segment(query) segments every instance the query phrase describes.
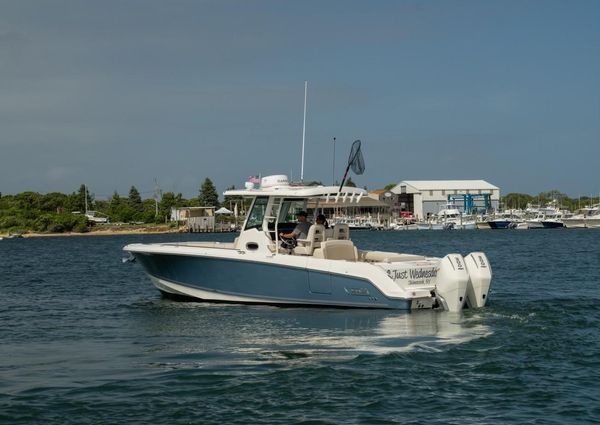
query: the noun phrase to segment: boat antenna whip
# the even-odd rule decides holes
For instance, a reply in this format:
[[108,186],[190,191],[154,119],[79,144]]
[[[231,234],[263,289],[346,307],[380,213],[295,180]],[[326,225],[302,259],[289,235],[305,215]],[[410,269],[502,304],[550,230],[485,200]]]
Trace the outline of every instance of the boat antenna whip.
[[347,176],[348,172],[351,168],[353,172],[357,175],[362,175],[365,169],[365,164],[363,156],[361,150],[361,140],[357,140],[353,142],[350,153],[347,166],[339,188],[338,192],[341,192],[343,186]]
[[304,102],[304,116],[303,120],[302,141],[302,149],[301,170],[301,174],[300,179],[302,183],[303,181],[304,169],[304,165],[305,143],[305,137],[306,121],[307,99],[307,81],[305,81]]

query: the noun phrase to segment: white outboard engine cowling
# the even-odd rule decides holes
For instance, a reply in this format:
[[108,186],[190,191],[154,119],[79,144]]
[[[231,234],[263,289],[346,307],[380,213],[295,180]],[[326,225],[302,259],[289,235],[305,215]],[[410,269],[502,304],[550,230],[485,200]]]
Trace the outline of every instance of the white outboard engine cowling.
[[481,252],[474,252],[466,256],[465,260],[470,279],[467,288],[467,306],[470,308],[477,308],[484,307],[488,298],[491,279],[491,267],[485,254]]
[[466,267],[464,258],[459,254],[448,254],[442,260],[440,264],[440,269],[437,278],[437,282],[435,291],[437,296],[445,309],[451,312],[460,312],[465,302],[467,286],[469,282],[469,275]]

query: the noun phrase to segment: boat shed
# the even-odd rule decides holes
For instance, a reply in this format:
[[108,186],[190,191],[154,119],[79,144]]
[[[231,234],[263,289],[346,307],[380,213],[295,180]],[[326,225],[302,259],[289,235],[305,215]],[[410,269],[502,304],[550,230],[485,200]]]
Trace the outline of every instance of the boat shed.
[[380,195],[380,200],[391,205],[393,216],[399,217],[402,211],[412,212],[417,219],[425,219],[431,215],[437,213],[450,202],[454,203],[458,208],[468,213],[482,214],[497,210],[500,198],[500,189],[484,180],[406,180],[399,183],[394,187]]
[[175,208],[175,207],[171,209],[171,221],[184,222],[186,227],[189,232],[215,232],[215,207],[185,207]]

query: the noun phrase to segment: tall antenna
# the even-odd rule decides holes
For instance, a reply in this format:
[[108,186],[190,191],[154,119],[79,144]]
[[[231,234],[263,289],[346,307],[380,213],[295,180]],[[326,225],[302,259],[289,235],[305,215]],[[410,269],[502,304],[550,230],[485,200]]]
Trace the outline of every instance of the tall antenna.
[[303,180],[304,163],[305,141],[305,133],[306,121],[307,99],[307,81],[305,81],[305,86],[304,107],[304,116],[303,123],[302,144],[302,151],[301,170],[301,174],[300,179],[302,183]]
[[332,185],[335,185],[335,147],[336,137],[333,137],[333,156],[332,175]]

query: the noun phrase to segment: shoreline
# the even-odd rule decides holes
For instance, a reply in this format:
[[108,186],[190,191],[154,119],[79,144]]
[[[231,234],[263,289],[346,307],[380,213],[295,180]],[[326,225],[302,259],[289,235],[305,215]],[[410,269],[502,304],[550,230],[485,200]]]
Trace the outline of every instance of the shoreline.
[[[80,236],[84,237],[93,236],[107,236],[130,235],[141,235],[164,234],[187,234],[191,232],[182,231],[182,228],[158,227],[142,227],[138,228],[110,228],[94,230],[82,233],[74,232],[51,233],[33,232],[22,233],[19,237],[26,238],[62,237],[76,237]],[[9,234],[0,234],[0,238],[10,239],[11,238]],[[216,232],[199,232],[202,233],[231,233],[233,232],[218,231]]]
[[[130,229],[108,229],[94,230],[82,233],[74,232],[47,233],[33,232],[23,233],[21,237],[26,238],[60,237],[76,237],[80,236],[84,237],[93,236],[105,236],[128,235],[160,234],[174,233],[182,233],[178,229],[162,228],[144,228],[134,229],[128,228]],[[0,237],[4,238],[8,238],[9,234],[0,234]]]

